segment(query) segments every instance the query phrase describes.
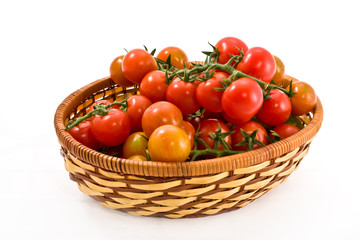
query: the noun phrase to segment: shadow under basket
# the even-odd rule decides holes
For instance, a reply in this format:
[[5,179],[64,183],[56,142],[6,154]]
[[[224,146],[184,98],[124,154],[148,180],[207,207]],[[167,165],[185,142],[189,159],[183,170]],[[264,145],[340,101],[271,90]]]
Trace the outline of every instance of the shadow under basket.
[[[237,209],[243,207],[285,181],[292,172],[298,167],[300,162],[307,153],[311,142],[321,126],[323,115],[322,105],[319,99],[313,112],[300,118],[305,127],[295,135],[280,141],[252,151],[240,154],[218,158],[191,162],[173,163],[129,160],[106,155],[86,147],[75,140],[65,129],[65,124],[71,119],[83,115],[88,107],[95,101],[102,99],[118,100],[137,92],[137,87],[127,88],[119,87],[108,77],[96,81],[81,88],[70,95],[60,104],[56,112],[54,122],[56,132],[61,148],[61,153],[65,160],[65,168],[70,174],[70,178],[77,183],[80,190],[93,198],[105,207],[124,211],[134,215],[155,216],[172,218],[197,217],[212,215]],[[287,75],[287,80],[294,79]]]

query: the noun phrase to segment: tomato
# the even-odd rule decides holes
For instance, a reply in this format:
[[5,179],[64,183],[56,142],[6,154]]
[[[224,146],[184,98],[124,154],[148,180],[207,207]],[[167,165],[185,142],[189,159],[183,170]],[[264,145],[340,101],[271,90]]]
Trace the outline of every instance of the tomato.
[[190,153],[191,149],[191,144],[188,136],[185,131],[178,127],[173,125],[164,125],[157,128],[151,135],[149,139],[148,146],[149,155],[153,161],[170,162],[182,162],[186,160]]
[[185,52],[181,49],[177,47],[166,47],[158,53],[157,58],[162,60],[165,61],[166,61],[169,55],[171,55],[171,65],[175,66],[178,69],[183,69],[184,63],[187,69],[191,68],[190,67],[190,64],[188,60],[188,58]]
[[113,156],[121,158],[122,156],[122,150],[123,146],[121,144],[120,146],[116,146],[108,149],[108,150],[105,151],[105,154],[112,156]]
[[[214,134],[219,130],[219,126],[220,124],[221,133],[225,133],[230,131],[227,125],[223,122],[217,119],[206,119],[200,123],[199,133],[200,131],[200,133],[198,137],[202,139],[211,149],[213,149],[215,145],[215,139],[211,138],[210,134]],[[231,134],[230,136],[226,136],[224,139],[226,143],[230,146],[231,146]],[[218,150],[224,150],[225,148],[223,144],[219,144]],[[198,149],[205,149],[204,145],[200,143],[198,146]]]
[[259,111],[256,115],[256,118],[262,123],[266,125],[272,126],[276,126],[284,123],[289,117],[291,113],[291,103],[289,98],[285,93],[280,90],[276,89],[272,89],[274,90],[271,90],[269,96],[271,97],[270,99],[266,99],[263,103],[263,105]]
[[237,65],[236,69],[244,73],[259,79],[264,82],[269,83],[272,79],[276,71],[276,65],[275,60],[272,54],[265,49],[260,47],[255,47],[248,50],[248,51],[244,56],[241,62]]
[[[86,110],[86,113],[88,113],[94,110],[94,106],[96,106],[101,105],[101,104],[106,106],[107,105],[112,103],[112,101],[104,99],[103,100],[99,100],[93,103],[89,108],[89,109]],[[115,105],[110,108],[112,109],[119,109],[119,106]]]
[[128,158],[134,155],[140,155],[145,156],[145,152],[147,145],[147,141],[145,137],[144,138],[145,134],[144,132],[135,132],[128,136],[126,140],[123,145],[123,156],[124,158]]
[[91,124],[90,121],[84,121],[82,122],[76,126],[70,129],[69,132],[73,138],[82,144],[92,149],[97,150],[101,147],[101,145],[94,137],[92,133],[90,128]]
[[[296,133],[300,131],[300,129],[293,125],[289,124],[283,124],[278,126],[277,126],[272,130],[275,131],[280,137],[280,139],[284,139],[295,134]],[[272,136],[272,134],[269,135]]]
[[222,106],[221,105],[221,100],[223,93],[222,91],[218,91],[214,88],[223,88],[223,87],[220,81],[225,78],[229,78],[229,74],[222,72],[216,72],[213,76],[213,77],[206,81],[199,84],[196,89],[196,98],[200,105],[206,109],[212,112],[222,112],[223,110]]
[[218,59],[218,63],[223,64],[227,63],[230,59],[230,55],[240,55],[240,51],[237,48],[242,49],[244,54],[248,51],[248,48],[246,44],[241,40],[237,38],[233,37],[225,37],[217,42],[215,46],[217,49],[218,47],[219,54]]
[[131,128],[130,121],[126,113],[121,110],[117,109],[111,109],[106,116],[95,115],[91,123],[91,130],[95,138],[101,143],[105,145],[110,147],[119,145],[125,141],[129,134]]
[[140,95],[134,95],[130,97],[129,97],[127,101],[128,103],[127,113],[130,121],[131,123],[131,131],[133,132],[142,130],[142,117],[144,112],[152,103],[147,97]]
[[134,83],[140,83],[144,76],[149,72],[158,69],[157,64],[155,59],[151,54],[146,51],[142,49],[136,49],[129,51],[125,56],[122,65],[122,70],[125,77],[130,81]]
[[[304,82],[300,81],[292,83],[293,91],[297,93],[296,94],[292,96],[291,101],[292,106],[292,110],[291,114],[295,116],[300,116],[306,114],[314,109],[315,106],[317,101],[317,97],[315,92],[313,88],[308,84]],[[288,85],[287,90],[289,90],[289,86]]]
[[194,83],[182,81],[180,78],[175,78],[170,84],[167,89],[166,92],[166,99],[167,101],[172,103],[178,107],[184,115],[185,114],[189,114],[194,113],[201,108],[200,104],[197,102],[196,95],[196,86]]
[[194,127],[191,123],[187,121],[183,121],[182,126],[181,124],[181,129],[183,129],[187,134],[189,138],[191,144],[191,148],[192,150],[194,146],[194,142],[195,134],[196,132]]
[[[255,139],[259,141],[265,145],[269,144],[269,142],[266,136],[267,136],[267,132],[264,127],[260,124],[256,122],[253,121],[249,121],[244,123],[234,126],[236,127],[232,130],[236,131],[231,135],[232,141],[232,149],[240,151],[244,151],[248,150],[248,145],[236,146],[238,144],[245,140],[245,138],[242,133],[241,129],[250,134],[257,130],[259,131],[256,134]],[[253,146],[253,149],[257,149],[263,146],[260,145],[255,143]]]
[[276,70],[272,80],[276,83],[275,84],[279,86],[282,85],[283,80],[285,76],[285,66],[283,62],[282,62],[280,58],[274,55],[273,57],[274,57],[276,65]]
[[158,101],[162,101],[166,100],[166,91],[168,87],[168,84],[166,83],[165,76],[165,72],[158,70],[154,70],[145,75],[141,82],[139,90],[141,95],[146,96],[150,101],[154,103]]
[[151,133],[157,128],[163,125],[171,124],[180,127],[183,121],[183,117],[181,111],[173,104],[165,101],[161,101],[152,104],[151,106],[146,109],[143,115],[142,120],[142,127],[147,137],[150,137]]
[[248,121],[259,111],[262,105],[263,101],[263,95],[262,90],[258,83],[254,80],[249,78],[240,78],[229,85],[224,92],[222,98],[221,104],[224,111],[230,118],[235,119],[237,123],[240,123]]
[[134,155],[128,158],[129,160],[142,161],[147,161],[147,158],[145,156],[139,155]]
[[124,56],[123,55],[118,57],[113,60],[110,66],[110,76],[113,81],[117,84],[122,87],[126,87],[133,86],[134,84],[134,83],[128,80],[124,75],[122,69],[122,64]]

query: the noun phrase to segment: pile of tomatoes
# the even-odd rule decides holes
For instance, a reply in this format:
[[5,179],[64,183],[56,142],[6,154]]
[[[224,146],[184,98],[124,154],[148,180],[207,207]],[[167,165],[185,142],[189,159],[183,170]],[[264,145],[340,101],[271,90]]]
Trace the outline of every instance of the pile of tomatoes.
[[134,49],[114,59],[110,67],[110,74],[113,81],[123,87],[138,86],[138,92],[120,102],[112,102],[108,100],[99,100],[91,105],[85,116],[69,122],[66,128],[76,140],[88,147],[110,155],[130,159],[175,162],[192,161],[234,154],[259,148],[290,136],[298,132],[302,126],[297,121],[297,117],[309,113],[315,107],[317,99],[315,92],[309,84],[300,81],[290,82],[284,81],[285,69],[282,61],[262,47],[249,48],[243,41],[234,37],[225,37],[217,42],[212,51],[204,52],[206,59],[201,63],[190,63],[184,51],[176,47],[167,47],[154,56],[155,50],[150,53],[146,49]]

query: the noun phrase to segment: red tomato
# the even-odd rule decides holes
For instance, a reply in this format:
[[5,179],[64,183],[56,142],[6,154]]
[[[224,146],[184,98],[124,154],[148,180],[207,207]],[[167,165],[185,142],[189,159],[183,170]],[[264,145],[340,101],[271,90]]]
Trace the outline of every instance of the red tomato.
[[219,52],[218,63],[223,64],[227,63],[230,59],[230,55],[240,55],[240,50],[239,52],[238,48],[243,50],[244,54],[248,51],[248,48],[246,44],[241,40],[237,38],[233,37],[225,37],[217,42],[215,46],[218,50]]
[[223,110],[222,106],[221,105],[221,101],[223,93],[222,91],[218,91],[214,88],[223,88],[223,87],[220,81],[225,78],[229,78],[229,74],[222,72],[216,72],[213,76],[213,77],[206,81],[199,84],[196,89],[196,96],[197,100],[201,106],[208,110],[212,112],[222,112]]
[[[300,116],[309,112],[312,111],[315,106],[317,101],[317,97],[315,92],[313,88],[308,84],[304,82],[300,81],[297,82],[293,82],[292,87],[293,85],[293,91],[297,93],[296,94],[292,96],[291,100],[292,108],[292,112],[291,114],[296,116]],[[289,90],[289,86],[288,85],[287,90]]]
[[[86,113],[88,113],[94,110],[94,106],[97,106],[101,104],[105,106],[112,103],[112,101],[103,99],[104,100],[99,100],[93,103],[89,108],[89,109],[86,110]],[[110,108],[112,109],[119,109],[119,106],[115,105]]]
[[[232,141],[232,149],[240,151],[244,151],[248,150],[248,145],[239,146],[235,146],[240,143],[245,139],[241,131],[241,129],[250,134],[257,130],[259,131],[256,134],[255,139],[259,141],[265,145],[269,144],[269,142],[267,138],[267,133],[264,127],[260,124],[256,122],[252,121],[249,121],[242,124],[238,125],[237,124],[233,130],[236,131],[231,135]],[[262,146],[258,144],[254,144],[252,149],[257,149],[261,147],[263,147]]]
[[170,124],[181,127],[183,121],[183,117],[181,111],[173,104],[165,101],[161,101],[152,104],[151,106],[146,109],[143,115],[142,120],[142,127],[147,137],[150,137],[153,131],[160,126]]
[[[203,121],[200,124],[199,132],[201,133],[198,137],[202,139],[209,147],[213,149],[215,145],[215,139],[211,138],[210,134],[215,134],[219,129],[219,125],[220,123],[221,133],[225,133],[230,131],[227,125],[223,122],[219,120],[215,119],[207,119]],[[231,135],[224,138],[225,142],[230,146],[231,146]],[[219,144],[218,150],[224,150],[225,148],[223,144]],[[198,146],[198,149],[205,149],[204,145],[200,143]]]
[[191,150],[194,146],[194,142],[195,134],[196,132],[194,127],[191,123],[187,121],[183,121],[182,126],[181,124],[181,129],[183,129],[187,134],[189,138],[191,145]]
[[[277,126],[272,130],[275,131],[280,137],[280,139],[284,139],[291,136],[300,131],[300,129],[293,125],[289,124],[284,124]],[[269,135],[272,136],[272,134]]]
[[166,99],[167,101],[172,103],[178,107],[181,111],[184,114],[188,114],[195,113],[201,107],[196,98],[196,85],[193,83],[189,82],[185,82],[178,78],[175,78],[168,87],[166,91]]
[[239,123],[249,121],[260,109],[262,105],[263,101],[263,95],[262,90],[258,83],[254,80],[249,78],[240,78],[229,85],[226,89],[223,94],[221,104],[224,111],[229,117],[235,119]]
[[185,52],[181,49],[177,47],[166,47],[158,53],[157,58],[162,60],[165,61],[166,61],[169,55],[171,55],[171,65],[175,66],[178,69],[183,69],[183,67],[184,63],[187,69],[191,68],[190,67],[190,64],[188,60],[188,58]]
[[277,89],[273,89],[272,91],[271,89],[270,95],[271,99],[266,99],[263,104],[263,105],[259,111],[256,115],[256,118],[262,123],[266,125],[272,126],[276,126],[284,123],[289,117],[291,113],[291,103],[289,97],[283,92]]
[[272,54],[265,49],[260,47],[255,47],[248,50],[241,62],[237,65],[236,69],[244,73],[259,79],[264,82],[269,83],[272,79],[276,71],[276,65],[275,60]]
[[129,51],[125,56],[122,65],[122,70],[125,77],[130,81],[136,83],[140,83],[144,76],[149,72],[158,69],[157,64],[155,59],[151,54],[146,51],[142,49],[136,49]]
[[166,83],[165,76],[165,72],[158,70],[154,70],[145,75],[142,81],[141,82],[139,90],[141,95],[145,96],[151,101],[154,103],[158,101],[164,101],[166,98],[166,91],[168,87],[168,84]]
[[118,146],[112,147],[105,151],[105,154],[112,156],[121,158],[122,156],[122,145]]
[[92,149],[97,150],[101,147],[101,145],[94,137],[91,131],[90,126],[91,125],[90,121],[85,121],[83,122],[82,122],[78,125],[70,129],[69,132],[74,139],[75,139],[82,144]]
[[95,115],[91,123],[91,130],[95,138],[101,143],[105,145],[110,147],[119,145],[125,141],[129,134],[131,128],[130,121],[127,114],[121,110],[117,109],[111,109],[106,116]]
[[134,84],[134,83],[128,80],[124,75],[122,69],[122,64],[124,56],[123,55],[114,59],[110,67],[110,75],[112,80],[120,86],[125,87],[133,86]]
[[128,103],[127,113],[130,121],[131,123],[131,131],[133,132],[142,130],[142,117],[144,112],[152,103],[147,97],[140,95],[134,95],[130,97],[129,97],[127,101]]

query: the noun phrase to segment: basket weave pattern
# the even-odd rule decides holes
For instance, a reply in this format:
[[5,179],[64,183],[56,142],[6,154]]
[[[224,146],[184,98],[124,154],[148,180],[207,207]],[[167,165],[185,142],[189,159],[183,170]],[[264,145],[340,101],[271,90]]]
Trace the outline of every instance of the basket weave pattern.
[[214,159],[193,162],[177,163],[169,163],[134,161],[101,154],[82,145],[76,141],[64,130],[64,126],[69,119],[83,115],[88,107],[95,101],[101,99],[120,100],[125,96],[137,92],[136,88],[125,89],[114,84],[110,78],[104,78],[82,88],[70,95],[59,107],[55,115],[55,127],[61,148],[61,153],[65,160],[65,168],[70,174],[70,178],[77,183],[80,190],[95,199],[102,205],[108,208],[122,210],[134,215],[155,216],[174,218],[207,216],[224,212],[243,207],[285,181],[290,174],[298,167],[300,162],[307,153],[311,142],[321,125],[322,117],[322,107],[319,100],[312,119],[308,116],[301,119],[308,125],[298,133],[286,139],[251,152]]

